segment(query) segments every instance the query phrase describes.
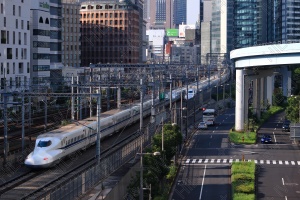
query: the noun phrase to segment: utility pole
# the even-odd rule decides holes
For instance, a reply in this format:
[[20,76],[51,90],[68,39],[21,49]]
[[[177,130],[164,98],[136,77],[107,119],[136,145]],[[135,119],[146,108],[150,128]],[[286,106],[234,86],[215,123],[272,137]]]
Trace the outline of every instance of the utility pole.
[[143,135],[142,131],[143,127],[143,79],[140,79],[140,137],[141,145],[140,143],[141,148],[140,150],[141,154],[140,161],[140,195],[139,199],[142,200],[143,200]]

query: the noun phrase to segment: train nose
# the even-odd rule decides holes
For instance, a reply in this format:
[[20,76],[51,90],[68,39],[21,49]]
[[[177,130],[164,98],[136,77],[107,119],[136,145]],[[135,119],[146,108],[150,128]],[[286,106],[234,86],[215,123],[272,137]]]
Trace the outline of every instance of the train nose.
[[41,168],[48,167],[52,165],[52,159],[47,156],[34,155],[30,154],[25,160],[25,165],[31,168]]

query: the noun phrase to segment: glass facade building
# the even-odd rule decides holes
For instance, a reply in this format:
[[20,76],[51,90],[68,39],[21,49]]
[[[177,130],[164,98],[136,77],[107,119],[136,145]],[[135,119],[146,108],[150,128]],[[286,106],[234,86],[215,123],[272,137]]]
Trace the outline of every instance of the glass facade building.
[[234,1],[234,33],[234,49],[239,48],[251,46],[257,44],[257,24],[258,26],[257,19],[257,0],[251,0],[247,1],[241,0],[238,0]]
[[276,41],[287,42],[296,43],[300,42],[300,25],[299,27],[300,19],[300,0],[275,0],[276,18],[275,37]]
[[175,25],[175,27],[178,27],[181,23],[186,24],[186,13],[187,15],[186,11],[187,11],[186,5],[187,1],[185,0],[174,0],[174,15],[173,22]]

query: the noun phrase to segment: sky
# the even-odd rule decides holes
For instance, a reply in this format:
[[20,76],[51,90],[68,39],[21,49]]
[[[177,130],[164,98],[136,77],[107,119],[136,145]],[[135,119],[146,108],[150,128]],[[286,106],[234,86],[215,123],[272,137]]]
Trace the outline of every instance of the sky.
[[200,10],[200,0],[187,0],[187,24],[196,24],[196,20],[197,21]]

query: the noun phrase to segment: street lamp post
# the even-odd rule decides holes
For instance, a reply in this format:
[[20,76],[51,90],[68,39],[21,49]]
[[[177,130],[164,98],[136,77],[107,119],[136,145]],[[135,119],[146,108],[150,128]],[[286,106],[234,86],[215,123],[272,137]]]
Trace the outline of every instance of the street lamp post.
[[[142,150],[141,153],[137,153],[137,155],[140,155],[140,193],[139,200],[143,200],[143,189],[144,191],[143,184],[143,156],[145,155],[149,155],[160,156],[161,154],[160,152],[148,153],[142,153]],[[142,143],[142,137],[141,139],[141,145]],[[146,187],[145,189],[147,189]]]

